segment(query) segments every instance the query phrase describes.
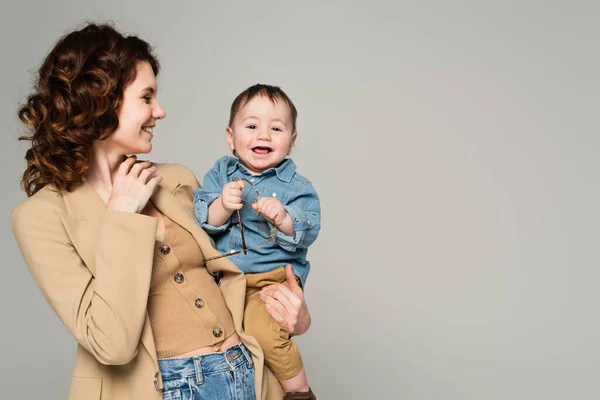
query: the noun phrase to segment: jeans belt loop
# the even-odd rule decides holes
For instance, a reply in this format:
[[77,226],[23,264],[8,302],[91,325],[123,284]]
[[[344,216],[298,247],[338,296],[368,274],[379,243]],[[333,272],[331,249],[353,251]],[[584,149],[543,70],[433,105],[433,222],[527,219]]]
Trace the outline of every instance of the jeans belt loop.
[[199,385],[203,384],[203,377],[201,361],[201,356],[195,356],[197,357],[193,357],[195,373],[196,375],[196,384]]
[[248,367],[251,368],[253,368],[253,363],[252,356],[246,346],[242,343],[240,343],[240,348],[246,359],[248,363]]

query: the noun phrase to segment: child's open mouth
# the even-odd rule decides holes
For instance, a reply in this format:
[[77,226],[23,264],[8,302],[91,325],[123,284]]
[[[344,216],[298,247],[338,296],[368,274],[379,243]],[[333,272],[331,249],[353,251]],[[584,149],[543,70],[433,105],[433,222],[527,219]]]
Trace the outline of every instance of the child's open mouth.
[[271,152],[272,151],[270,148],[266,147],[256,147],[251,149],[254,153],[259,154],[267,154]]

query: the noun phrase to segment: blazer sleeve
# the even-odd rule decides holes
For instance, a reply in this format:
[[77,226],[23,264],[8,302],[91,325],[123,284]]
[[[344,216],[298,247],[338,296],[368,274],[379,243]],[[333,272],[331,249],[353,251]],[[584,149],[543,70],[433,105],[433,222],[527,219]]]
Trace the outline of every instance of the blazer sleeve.
[[107,211],[103,218],[95,255],[95,277],[88,269],[73,245],[61,218],[62,210],[50,201],[35,201],[31,198],[16,208],[12,216],[12,229],[24,259],[36,282],[48,302],[76,340],[102,364],[113,365],[126,364],[135,357],[146,315],[146,309],[152,269],[157,219],[143,215],[117,211]]

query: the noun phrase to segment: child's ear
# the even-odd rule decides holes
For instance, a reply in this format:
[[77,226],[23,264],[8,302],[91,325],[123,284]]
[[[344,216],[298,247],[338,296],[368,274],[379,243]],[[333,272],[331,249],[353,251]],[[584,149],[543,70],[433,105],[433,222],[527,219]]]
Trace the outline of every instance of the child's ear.
[[296,136],[297,138],[297,134],[295,131],[292,135],[290,144],[289,149],[287,155],[290,155],[292,151],[292,148],[295,144]]
[[234,151],[235,149],[233,139],[233,132],[231,128],[231,127],[228,126],[226,129],[226,135],[230,150]]

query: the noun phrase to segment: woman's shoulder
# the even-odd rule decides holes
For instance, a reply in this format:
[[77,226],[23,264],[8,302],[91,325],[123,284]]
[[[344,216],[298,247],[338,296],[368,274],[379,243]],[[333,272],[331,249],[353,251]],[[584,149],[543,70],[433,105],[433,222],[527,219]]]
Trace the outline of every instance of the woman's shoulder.
[[193,187],[198,186],[198,180],[192,170],[180,164],[168,163],[155,163],[158,169],[157,171],[159,175],[163,177],[163,182],[160,184],[169,188],[173,185],[173,188],[179,184],[191,186]]
[[60,213],[65,211],[65,204],[62,198],[62,193],[52,186],[47,185],[23,201],[14,209],[11,219],[11,223],[13,227],[25,224],[33,218],[39,218],[45,220],[49,220]]
[[63,204],[62,198],[63,196],[61,192],[51,185],[46,185],[30,197],[27,198],[20,203],[15,209],[26,209],[32,212],[37,209],[41,209],[44,211],[51,209],[61,208]]

